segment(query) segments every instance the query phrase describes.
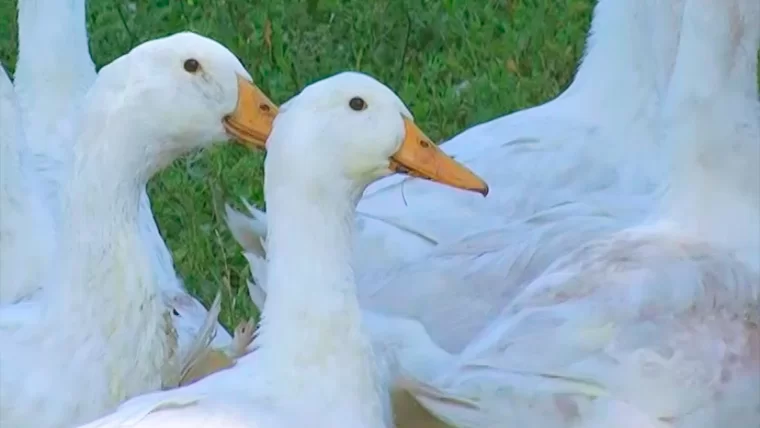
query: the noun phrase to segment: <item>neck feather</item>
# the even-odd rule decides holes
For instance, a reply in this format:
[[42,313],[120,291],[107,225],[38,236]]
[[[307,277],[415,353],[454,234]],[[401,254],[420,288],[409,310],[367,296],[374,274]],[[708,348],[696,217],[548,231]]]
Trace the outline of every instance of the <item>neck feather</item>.
[[561,112],[577,123],[588,125],[590,141],[608,140],[609,144],[594,144],[589,147],[588,155],[604,164],[614,164],[618,178],[633,190],[649,192],[657,186],[667,165],[662,161],[660,141],[653,136],[660,106],[673,66],[677,46],[684,0],[642,0],[638,1],[616,0],[599,0],[595,8],[583,59],[571,84],[555,101]]
[[564,94],[569,95],[582,93],[585,100],[594,111],[602,111],[607,116],[628,120],[633,115],[647,114],[647,109],[655,109],[658,98],[663,95],[673,66],[683,7],[683,0],[670,1],[650,0],[632,1],[600,0],[595,8],[584,57],[574,81]]
[[670,186],[665,202],[665,216],[699,237],[743,251],[754,250],[755,255],[760,245],[760,125],[760,106],[757,99],[757,54],[760,32],[755,22],[758,6],[754,4],[755,11],[747,10],[743,15],[734,7],[707,1],[695,1],[686,6],[678,54],[664,108],[664,138],[672,140],[673,151]]
[[[51,309],[57,322],[77,326],[66,339],[71,342],[88,343],[95,339],[107,349],[99,356],[112,378],[122,382],[112,388],[120,399],[149,389],[161,387],[163,380],[174,375],[174,353],[176,349],[176,337],[166,308],[161,299],[159,285],[142,241],[138,221],[139,197],[148,177],[145,162],[134,149],[135,141],[145,141],[146,136],[138,134],[128,126],[127,120],[122,127],[114,122],[96,120],[85,126],[74,149],[74,169],[63,195],[63,213],[60,263],[55,281],[61,283],[51,288]],[[79,349],[94,349],[99,352],[97,347],[83,346]],[[125,359],[123,355],[131,355],[133,359]]]
[[[18,5],[19,39],[19,55],[16,71],[15,85],[19,94],[23,94],[19,100],[25,112],[33,112],[34,117],[25,117],[26,120],[35,120],[33,129],[45,128],[56,126],[56,120],[68,120],[68,115],[78,104],[96,77],[95,68],[89,53],[84,0],[19,0]],[[33,137],[30,144],[42,144],[49,145],[58,141],[37,141]]]
[[57,241],[49,208],[40,196],[36,175],[30,174],[22,167],[21,154],[24,150],[25,136],[21,125],[12,85],[3,71],[2,75],[2,103],[0,107],[0,163],[0,281],[3,285],[0,301],[13,301],[37,288],[42,280],[42,269],[30,269],[29,266],[48,266],[54,253],[54,245]]
[[381,402],[376,380],[376,369],[371,346],[364,333],[351,265],[353,217],[356,203],[363,189],[341,188],[341,183],[332,183],[324,191],[314,192],[313,182],[307,189],[286,185],[277,186],[267,182],[268,234],[268,296],[262,316],[259,339],[260,363],[267,366],[258,372],[271,379],[270,385],[287,400],[299,395],[321,399],[315,406],[342,406],[364,421],[379,421],[382,417]]

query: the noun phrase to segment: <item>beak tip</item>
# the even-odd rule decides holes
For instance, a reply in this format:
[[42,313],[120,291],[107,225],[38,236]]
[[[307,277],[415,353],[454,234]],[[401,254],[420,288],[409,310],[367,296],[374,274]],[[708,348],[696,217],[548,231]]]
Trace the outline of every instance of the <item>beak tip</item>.
[[482,187],[477,189],[476,191],[481,194],[484,198],[488,195],[490,190],[487,184]]

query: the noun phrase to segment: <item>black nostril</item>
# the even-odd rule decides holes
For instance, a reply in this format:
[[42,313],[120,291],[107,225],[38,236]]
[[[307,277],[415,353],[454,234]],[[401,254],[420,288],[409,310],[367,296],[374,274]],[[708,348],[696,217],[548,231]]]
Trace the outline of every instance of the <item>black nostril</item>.
[[263,111],[265,112],[269,112],[271,109],[269,105],[265,104],[261,104],[259,108]]
[[428,148],[430,147],[430,143],[424,140],[420,140],[420,145],[424,148]]

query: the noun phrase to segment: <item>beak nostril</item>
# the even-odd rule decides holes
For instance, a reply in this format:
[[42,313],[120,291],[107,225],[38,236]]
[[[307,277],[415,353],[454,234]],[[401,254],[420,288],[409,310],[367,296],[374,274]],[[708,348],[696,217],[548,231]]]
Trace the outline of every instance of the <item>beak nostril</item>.
[[420,140],[420,145],[424,148],[428,148],[430,147],[430,143],[424,140]]
[[269,112],[271,109],[269,105],[265,104],[260,104],[259,109],[264,112]]

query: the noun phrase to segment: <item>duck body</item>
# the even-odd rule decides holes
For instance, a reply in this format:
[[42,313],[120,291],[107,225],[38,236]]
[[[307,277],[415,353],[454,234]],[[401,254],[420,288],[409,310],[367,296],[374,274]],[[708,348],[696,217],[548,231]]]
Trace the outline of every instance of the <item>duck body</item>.
[[[757,321],[760,275],[728,251],[690,236],[653,226],[614,234],[590,243],[559,260],[515,299],[462,353],[453,367],[441,371],[433,383],[441,391],[419,400],[452,426],[500,426],[504,423],[542,423],[565,427],[619,425],[629,418],[653,424],[632,426],[693,427],[697,421],[732,421],[743,427],[758,417],[755,404],[760,403],[760,394],[750,391],[757,381],[757,348],[760,338]],[[445,404],[450,395],[477,404],[476,410]],[[625,411],[611,410],[620,405]]]
[[[591,240],[553,262],[550,267],[515,296],[501,314],[466,346],[455,365],[443,369],[433,382],[417,382],[418,398],[432,412],[454,426],[497,427],[506,423],[566,427],[672,427],[753,426],[760,418],[760,391],[755,387],[760,379],[760,263],[760,219],[757,156],[760,152],[760,105],[757,98],[757,51],[760,39],[758,3],[740,0],[725,4],[696,0],[686,2],[676,63],[662,110],[661,136],[672,148],[668,189],[645,222]],[[453,397],[472,406],[453,405]]]

